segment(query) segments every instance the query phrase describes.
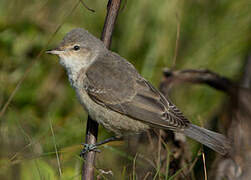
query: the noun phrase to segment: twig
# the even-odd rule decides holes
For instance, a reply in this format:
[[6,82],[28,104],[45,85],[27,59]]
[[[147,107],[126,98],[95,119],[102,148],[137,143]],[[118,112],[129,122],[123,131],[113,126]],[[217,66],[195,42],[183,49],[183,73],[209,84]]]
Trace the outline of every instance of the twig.
[[206,84],[218,90],[226,92],[232,95],[236,94],[237,89],[238,89],[237,85],[227,78],[221,76],[211,71],[207,70],[198,70],[190,69],[177,71],[173,71],[169,69],[165,69],[164,72],[164,79],[162,82],[161,89],[165,88],[165,86],[170,86],[175,83],[183,83],[185,82],[202,84]]
[[35,58],[28,66],[25,71],[21,78],[18,82],[15,88],[12,92],[7,101],[4,105],[0,112],[0,119],[3,116],[8,107],[15,95],[19,89],[21,85],[30,72],[32,68],[37,61],[47,48],[50,43],[53,39],[56,34],[62,26],[67,18],[73,13],[79,4],[79,1],[68,14],[65,16],[63,20],[58,26],[54,32],[49,39],[44,47]]
[[[94,179],[94,168],[95,156],[95,152],[93,151],[89,151],[91,152],[86,153],[84,159],[85,157],[84,165],[83,163],[82,176],[82,180],[90,180]],[[95,144],[97,140],[98,130],[98,123],[90,118],[90,116],[88,116],[87,126],[86,133],[86,143],[89,144]]]
[[103,29],[101,37],[101,39],[104,43],[107,48],[109,49],[111,44],[112,35],[115,24],[115,22],[117,18],[121,2],[121,0],[109,0],[107,6],[107,13],[104,26]]
[[201,150],[199,150],[196,156],[192,162],[187,172],[187,174],[191,173],[191,172],[193,169],[196,163],[197,162],[200,155],[199,152],[200,154]]
[[[107,6],[107,13],[101,37],[101,39],[104,43],[107,48],[109,49],[111,43],[112,35],[115,24],[118,14],[121,2],[121,0],[109,0]],[[94,171],[95,153],[96,152],[92,151],[85,154],[85,159],[82,170],[82,180],[90,180],[94,179]],[[97,122],[88,117],[87,127],[86,132],[86,143],[89,144],[95,144],[97,140],[98,130],[98,126]]]
[[206,162],[205,157],[204,151],[202,151],[202,156],[203,162],[204,172],[205,180],[207,180],[207,175],[206,164],[205,160]]
[[96,11],[90,8],[85,4],[83,0],[80,0],[81,4],[88,10],[92,12],[94,12]]
[[138,154],[136,154],[133,161],[133,170],[132,179],[135,180],[136,178],[136,172],[135,174],[136,170],[136,161]]
[[53,139],[54,147],[56,155],[58,167],[59,173],[60,178],[62,175],[62,173],[60,161],[57,148],[56,143],[56,141],[54,131],[53,129],[51,119],[50,122],[50,127]]
[[177,16],[177,26],[176,41],[175,52],[174,56],[173,61],[172,69],[175,69],[177,57],[178,55],[179,42],[180,36],[180,22]]
[[148,176],[151,175],[151,172],[147,172],[147,173],[144,178],[143,180],[147,180]]

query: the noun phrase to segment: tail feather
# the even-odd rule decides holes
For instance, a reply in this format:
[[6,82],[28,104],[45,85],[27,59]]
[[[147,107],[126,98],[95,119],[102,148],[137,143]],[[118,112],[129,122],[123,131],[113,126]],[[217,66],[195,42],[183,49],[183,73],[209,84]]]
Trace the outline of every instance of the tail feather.
[[203,144],[217,152],[221,154],[221,155],[225,155],[228,154],[231,147],[230,141],[223,135],[206,129],[192,124],[188,127],[190,128],[185,129],[183,133],[187,136]]

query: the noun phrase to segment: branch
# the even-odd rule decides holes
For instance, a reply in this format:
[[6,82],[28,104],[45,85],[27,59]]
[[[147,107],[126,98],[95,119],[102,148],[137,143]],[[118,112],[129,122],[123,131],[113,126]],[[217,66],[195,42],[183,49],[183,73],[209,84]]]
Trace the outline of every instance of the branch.
[[101,39],[104,43],[107,48],[109,49],[111,44],[112,35],[114,28],[115,24],[118,14],[121,3],[121,0],[109,0],[107,6],[107,13],[103,29],[101,37]]
[[[103,30],[101,37],[101,39],[104,43],[107,48],[109,49],[111,43],[112,35],[115,24],[118,14],[121,2],[121,0],[109,0],[107,6],[107,13]],[[95,157],[95,153],[96,152],[92,151],[85,154],[85,159],[82,170],[82,180],[93,180],[94,178],[94,169]],[[98,123],[90,118],[88,115],[88,119],[86,133],[86,143],[89,144],[95,144],[97,140],[98,132]]]
[[[236,147],[233,143],[233,148],[237,149],[237,152],[239,147],[244,147],[244,140],[240,139],[240,137],[248,137],[244,130],[238,127],[241,125],[245,124],[245,127],[251,127],[249,121],[246,121],[242,116],[246,115],[245,111],[250,112],[249,108],[247,107],[251,107],[249,102],[251,102],[249,92],[243,88],[241,88],[236,84],[229,79],[225,77],[219,75],[214,72],[207,70],[198,70],[192,69],[180,70],[176,70],[165,69],[163,73],[163,78],[160,84],[160,90],[164,96],[168,97],[168,90],[172,88],[174,85],[184,83],[200,84],[204,84],[209,86],[217,90],[222,91],[228,94],[232,98],[229,98],[234,106],[233,108],[237,108],[239,113],[237,115],[236,110],[230,109],[228,110],[226,115],[221,119],[221,123],[225,129],[229,129],[229,126],[233,127],[234,131],[228,131],[231,135],[228,137],[234,137],[240,142]],[[184,163],[187,163],[191,161],[191,156],[188,150],[187,144],[181,141],[182,138],[176,140],[175,137],[176,134],[172,135],[174,132],[166,132],[167,136],[175,138],[170,139],[169,142],[171,148],[176,150],[176,152],[182,152],[177,154],[170,160],[170,164],[176,164],[176,166],[169,169],[171,174],[173,172],[177,172],[180,168],[184,167]],[[192,165],[189,169],[184,169],[183,172],[189,179]],[[225,166],[227,167],[230,165],[225,163],[223,167],[228,170]],[[212,174],[217,174],[217,168],[214,168],[214,173]],[[239,128],[243,135],[240,136],[241,133],[238,132]],[[224,175],[226,171],[221,170]],[[241,119],[240,121],[236,120],[237,118]],[[232,166],[232,169],[238,166]],[[215,178],[208,178],[211,179],[217,179]],[[243,123],[237,123],[241,121]],[[228,179],[233,179],[232,177]],[[244,97],[244,100],[241,98]],[[251,132],[250,130],[247,132]]]
[[164,73],[164,78],[161,84],[161,88],[166,88],[176,83],[182,83],[187,82],[201,84],[205,84],[210,86],[218,90],[223,91],[231,95],[235,94],[237,89],[238,89],[237,85],[230,80],[215,73],[211,71],[207,70],[196,70],[192,69],[176,71],[172,71],[168,69],[165,69],[163,73]]

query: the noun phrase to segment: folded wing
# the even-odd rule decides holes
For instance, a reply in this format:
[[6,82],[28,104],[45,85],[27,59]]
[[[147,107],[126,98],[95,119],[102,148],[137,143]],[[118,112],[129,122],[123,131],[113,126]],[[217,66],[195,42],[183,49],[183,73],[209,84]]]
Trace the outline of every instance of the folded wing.
[[188,127],[189,122],[177,108],[171,103],[155,88],[147,81],[139,75],[135,68],[127,61],[115,53],[105,55],[105,57],[99,58],[89,67],[86,73],[87,81],[84,82],[87,92],[92,99],[97,103],[112,110],[148,124],[156,127],[175,130],[180,130]]

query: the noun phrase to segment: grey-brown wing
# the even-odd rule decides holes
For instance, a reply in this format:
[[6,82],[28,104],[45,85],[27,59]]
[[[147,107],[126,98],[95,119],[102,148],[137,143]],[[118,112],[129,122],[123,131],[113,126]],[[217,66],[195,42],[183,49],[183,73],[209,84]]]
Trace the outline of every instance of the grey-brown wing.
[[105,58],[99,59],[91,65],[86,73],[88,82],[84,82],[87,84],[87,91],[90,97],[97,103],[120,113],[154,126],[161,128],[174,129],[180,129],[188,126],[189,122],[175,106],[168,101],[167,101],[165,97],[147,81],[140,76],[132,65],[116,54],[114,54],[105,56]]
[[121,57],[114,53],[110,54],[106,54],[92,63],[88,69],[86,73],[87,79],[88,82],[84,82],[89,88],[87,90],[90,96],[105,104],[118,104],[130,99],[130,98],[134,96],[135,92],[135,82],[134,77],[137,72],[132,65],[123,59],[119,60]]

